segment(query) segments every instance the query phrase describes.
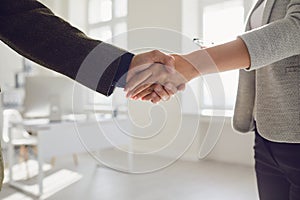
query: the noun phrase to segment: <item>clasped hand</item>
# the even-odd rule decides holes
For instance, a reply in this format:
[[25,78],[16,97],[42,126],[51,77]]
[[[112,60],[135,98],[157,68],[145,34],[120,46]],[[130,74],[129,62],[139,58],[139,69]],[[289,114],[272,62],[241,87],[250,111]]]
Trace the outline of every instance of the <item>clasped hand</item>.
[[140,99],[147,101],[151,101],[152,103],[156,103],[162,100],[167,100],[173,95],[177,92],[185,89],[185,84],[192,78],[187,74],[193,74],[188,71],[188,69],[194,70],[193,66],[181,56],[177,55],[168,55],[156,50],[149,52],[145,53],[134,56],[128,71],[127,78],[127,83],[124,90],[127,92],[127,97],[135,100]]

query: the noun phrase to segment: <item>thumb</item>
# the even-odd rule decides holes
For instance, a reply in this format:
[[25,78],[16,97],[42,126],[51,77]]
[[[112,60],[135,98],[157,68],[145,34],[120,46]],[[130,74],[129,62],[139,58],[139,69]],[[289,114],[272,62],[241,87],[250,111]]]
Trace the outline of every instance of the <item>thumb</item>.
[[174,73],[175,71],[175,59],[172,55],[168,55],[160,51],[156,50],[153,51],[154,56],[152,57],[153,61],[152,59],[153,62],[157,62],[165,65],[168,72],[169,71],[170,73]]
[[166,65],[165,67],[168,72],[172,74],[174,74],[176,71],[174,66]]
[[176,72],[175,65],[175,58],[173,56],[169,55],[169,59],[165,65],[166,66],[166,70],[171,73],[175,73]]

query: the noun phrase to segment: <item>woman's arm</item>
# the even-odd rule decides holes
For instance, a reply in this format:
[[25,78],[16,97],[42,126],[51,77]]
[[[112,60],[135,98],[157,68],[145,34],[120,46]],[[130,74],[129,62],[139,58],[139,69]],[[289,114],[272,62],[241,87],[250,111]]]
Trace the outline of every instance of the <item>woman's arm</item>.
[[[226,71],[236,69],[246,68],[250,66],[250,59],[248,51],[246,46],[243,41],[239,37],[236,40],[220,45],[209,48],[196,51],[186,55],[178,55],[174,54],[176,74],[170,75],[166,74],[164,70],[159,68],[158,66],[154,67],[151,67],[140,74],[139,77],[134,77],[130,79],[125,89],[130,92],[128,96],[130,96],[135,99],[142,98],[145,100],[151,100],[150,96],[151,97],[155,98],[155,94],[149,95],[149,88],[143,92],[142,91],[148,87],[144,87],[140,84],[135,84],[139,81],[134,78],[146,80],[142,85],[151,85],[156,82],[156,89],[158,88],[157,83],[158,83],[164,86],[168,83],[168,87],[172,87],[171,85],[177,87],[182,84],[184,84],[197,77],[201,75]],[[153,74],[150,78],[149,74]],[[183,78],[177,78],[181,76]]]
[[[250,66],[250,57],[246,46],[244,42],[239,38],[227,43],[209,48],[196,51],[186,55],[181,56],[186,60],[185,64],[189,63],[191,66],[187,68],[182,66],[178,65],[178,71],[180,71],[184,74],[189,72],[193,70],[192,65],[198,72],[197,76],[213,73],[228,71],[230,70],[246,68]],[[179,63],[181,58],[178,57]],[[187,79],[190,80],[190,78]],[[191,77],[194,78],[196,77]]]
[[284,18],[276,20],[259,28],[249,31],[239,36],[243,40],[247,47],[250,56],[251,64],[248,70],[253,70],[276,62],[293,56],[300,54],[300,0],[290,0],[288,6],[281,9],[286,9],[286,14]]
[[182,57],[187,61],[185,66],[178,66],[177,70],[181,70],[184,76],[188,78],[187,73],[193,70],[192,67],[198,70],[198,74],[188,79],[194,78],[200,75],[231,70],[234,69],[240,69],[244,68],[247,70],[253,70],[295,55],[300,55],[300,0],[291,0],[287,8],[286,16],[282,19],[274,21],[264,26],[245,33],[239,36],[236,40],[204,50],[200,50],[177,58],[183,64]]
[[[228,71],[228,70],[246,68],[250,70],[256,69],[281,60],[292,56],[300,54],[300,0],[290,0],[290,3],[287,7],[286,16],[282,19],[277,20],[256,29],[247,32],[239,36],[236,40],[220,45],[206,49],[207,53],[211,58],[218,70],[217,72]],[[215,69],[211,69],[202,65],[205,65],[200,63],[206,62],[207,56],[200,49],[199,51],[193,52],[187,55],[183,56],[185,58],[195,66],[203,74],[212,73],[216,72]],[[208,60],[208,64],[212,63]]]

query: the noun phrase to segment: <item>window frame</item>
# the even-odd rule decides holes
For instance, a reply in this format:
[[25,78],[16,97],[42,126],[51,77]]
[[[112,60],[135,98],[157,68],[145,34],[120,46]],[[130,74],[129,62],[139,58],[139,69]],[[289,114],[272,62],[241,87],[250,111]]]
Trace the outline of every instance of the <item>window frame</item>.
[[[214,106],[207,105],[204,103],[206,96],[205,98],[204,92],[205,82],[202,77],[201,79],[200,77],[198,85],[199,93],[199,100],[200,110],[201,108],[200,114],[206,116],[217,115],[215,114],[220,115],[229,117],[233,116],[233,113],[235,101],[227,105],[225,101],[225,106],[224,108],[220,108],[218,107],[214,108]],[[199,18],[201,22],[200,23],[199,31],[200,35],[204,36],[205,35],[204,30],[204,9],[206,6],[210,6],[226,2],[229,2],[233,0],[226,0],[227,1],[221,0],[201,0],[200,4],[199,5]],[[253,4],[256,0],[252,0],[252,2],[250,2],[246,0],[234,0],[235,1],[242,4],[244,8],[244,16],[243,20],[245,24],[245,22],[249,11]],[[238,80],[238,73],[236,71],[236,74],[234,78]],[[238,81],[237,81],[235,86],[233,87],[237,88],[238,84]],[[204,41],[207,42],[214,42],[212,41]],[[237,71],[239,70],[234,70]],[[236,98],[235,96],[234,99]],[[225,113],[224,111],[225,108]]]
[[[119,34],[121,34],[116,31],[117,26],[123,23],[126,24],[126,29],[123,31],[128,31],[128,21],[127,23],[128,16],[128,0],[123,0],[127,2],[127,13],[125,16],[117,17],[115,11],[115,5],[117,0],[110,0],[112,4],[112,11],[111,9],[112,14],[111,19],[106,21],[101,21],[94,23],[90,23],[89,21],[89,17],[87,17],[87,28],[87,33],[90,34],[94,30],[106,27],[109,27],[111,31],[111,35],[112,37],[106,40],[103,40],[103,42],[111,43],[112,44],[116,42],[117,42],[115,36]],[[108,106],[112,104],[112,98],[110,97],[104,97],[104,96],[89,92],[87,96],[87,104],[89,105],[104,106]],[[91,0],[87,0],[87,16],[89,12],[89,4]],[[97,0],[100,1],[104,1],[102,0]],[[97,38],[100,39],[101,41],[101,38]]]

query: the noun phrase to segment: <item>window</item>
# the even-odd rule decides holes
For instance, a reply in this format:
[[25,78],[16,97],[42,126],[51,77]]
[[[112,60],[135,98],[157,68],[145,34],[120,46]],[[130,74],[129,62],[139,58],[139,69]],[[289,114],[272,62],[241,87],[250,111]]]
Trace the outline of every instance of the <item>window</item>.
[[[118,46],[123,48],[127,48],[127,39],[126,35],[127,27],[127,19],[128,11],[127,0],[89,0],[88,5],[88,34],[92,37],[108,43],[113,43]],[[88,104],[111,104],[112,98],[108,98],[96,93],[90,93],[88,99]],[[122,37],[118,37],[121,33]]]
[[[207,3],[202,4],[203,12],[203,41],[211,41],[217,44],[223,43],[230,40],[234,39],[237,35],[243,32],[244,26],[244,5],[242,0],[232,0],[223,2],[217,1],[210,1]],[[220,76],[224,87],[225,99],[217,99],[213,105],[210,93],[214,91],[209,91],[209,86],[204,82],[206,81],[201,81],[201,95],[200,93],[201,108],[205,111],[213,109],[224,109],[224,100],[225,100],[225,110],[233,110],[235,102],[237,88],[238,78],[238,70],[232,70],[234,71],[225,72],[218,74],[208,75],[210,79],[216,79]]]
[[89,0],[88,9],[88,32],[91,37],[99,39],[106,42],[110,42],[114,43],[113,38],[119,34],[127,32],[127,14],[128,10],[127,5],[127,0]]

